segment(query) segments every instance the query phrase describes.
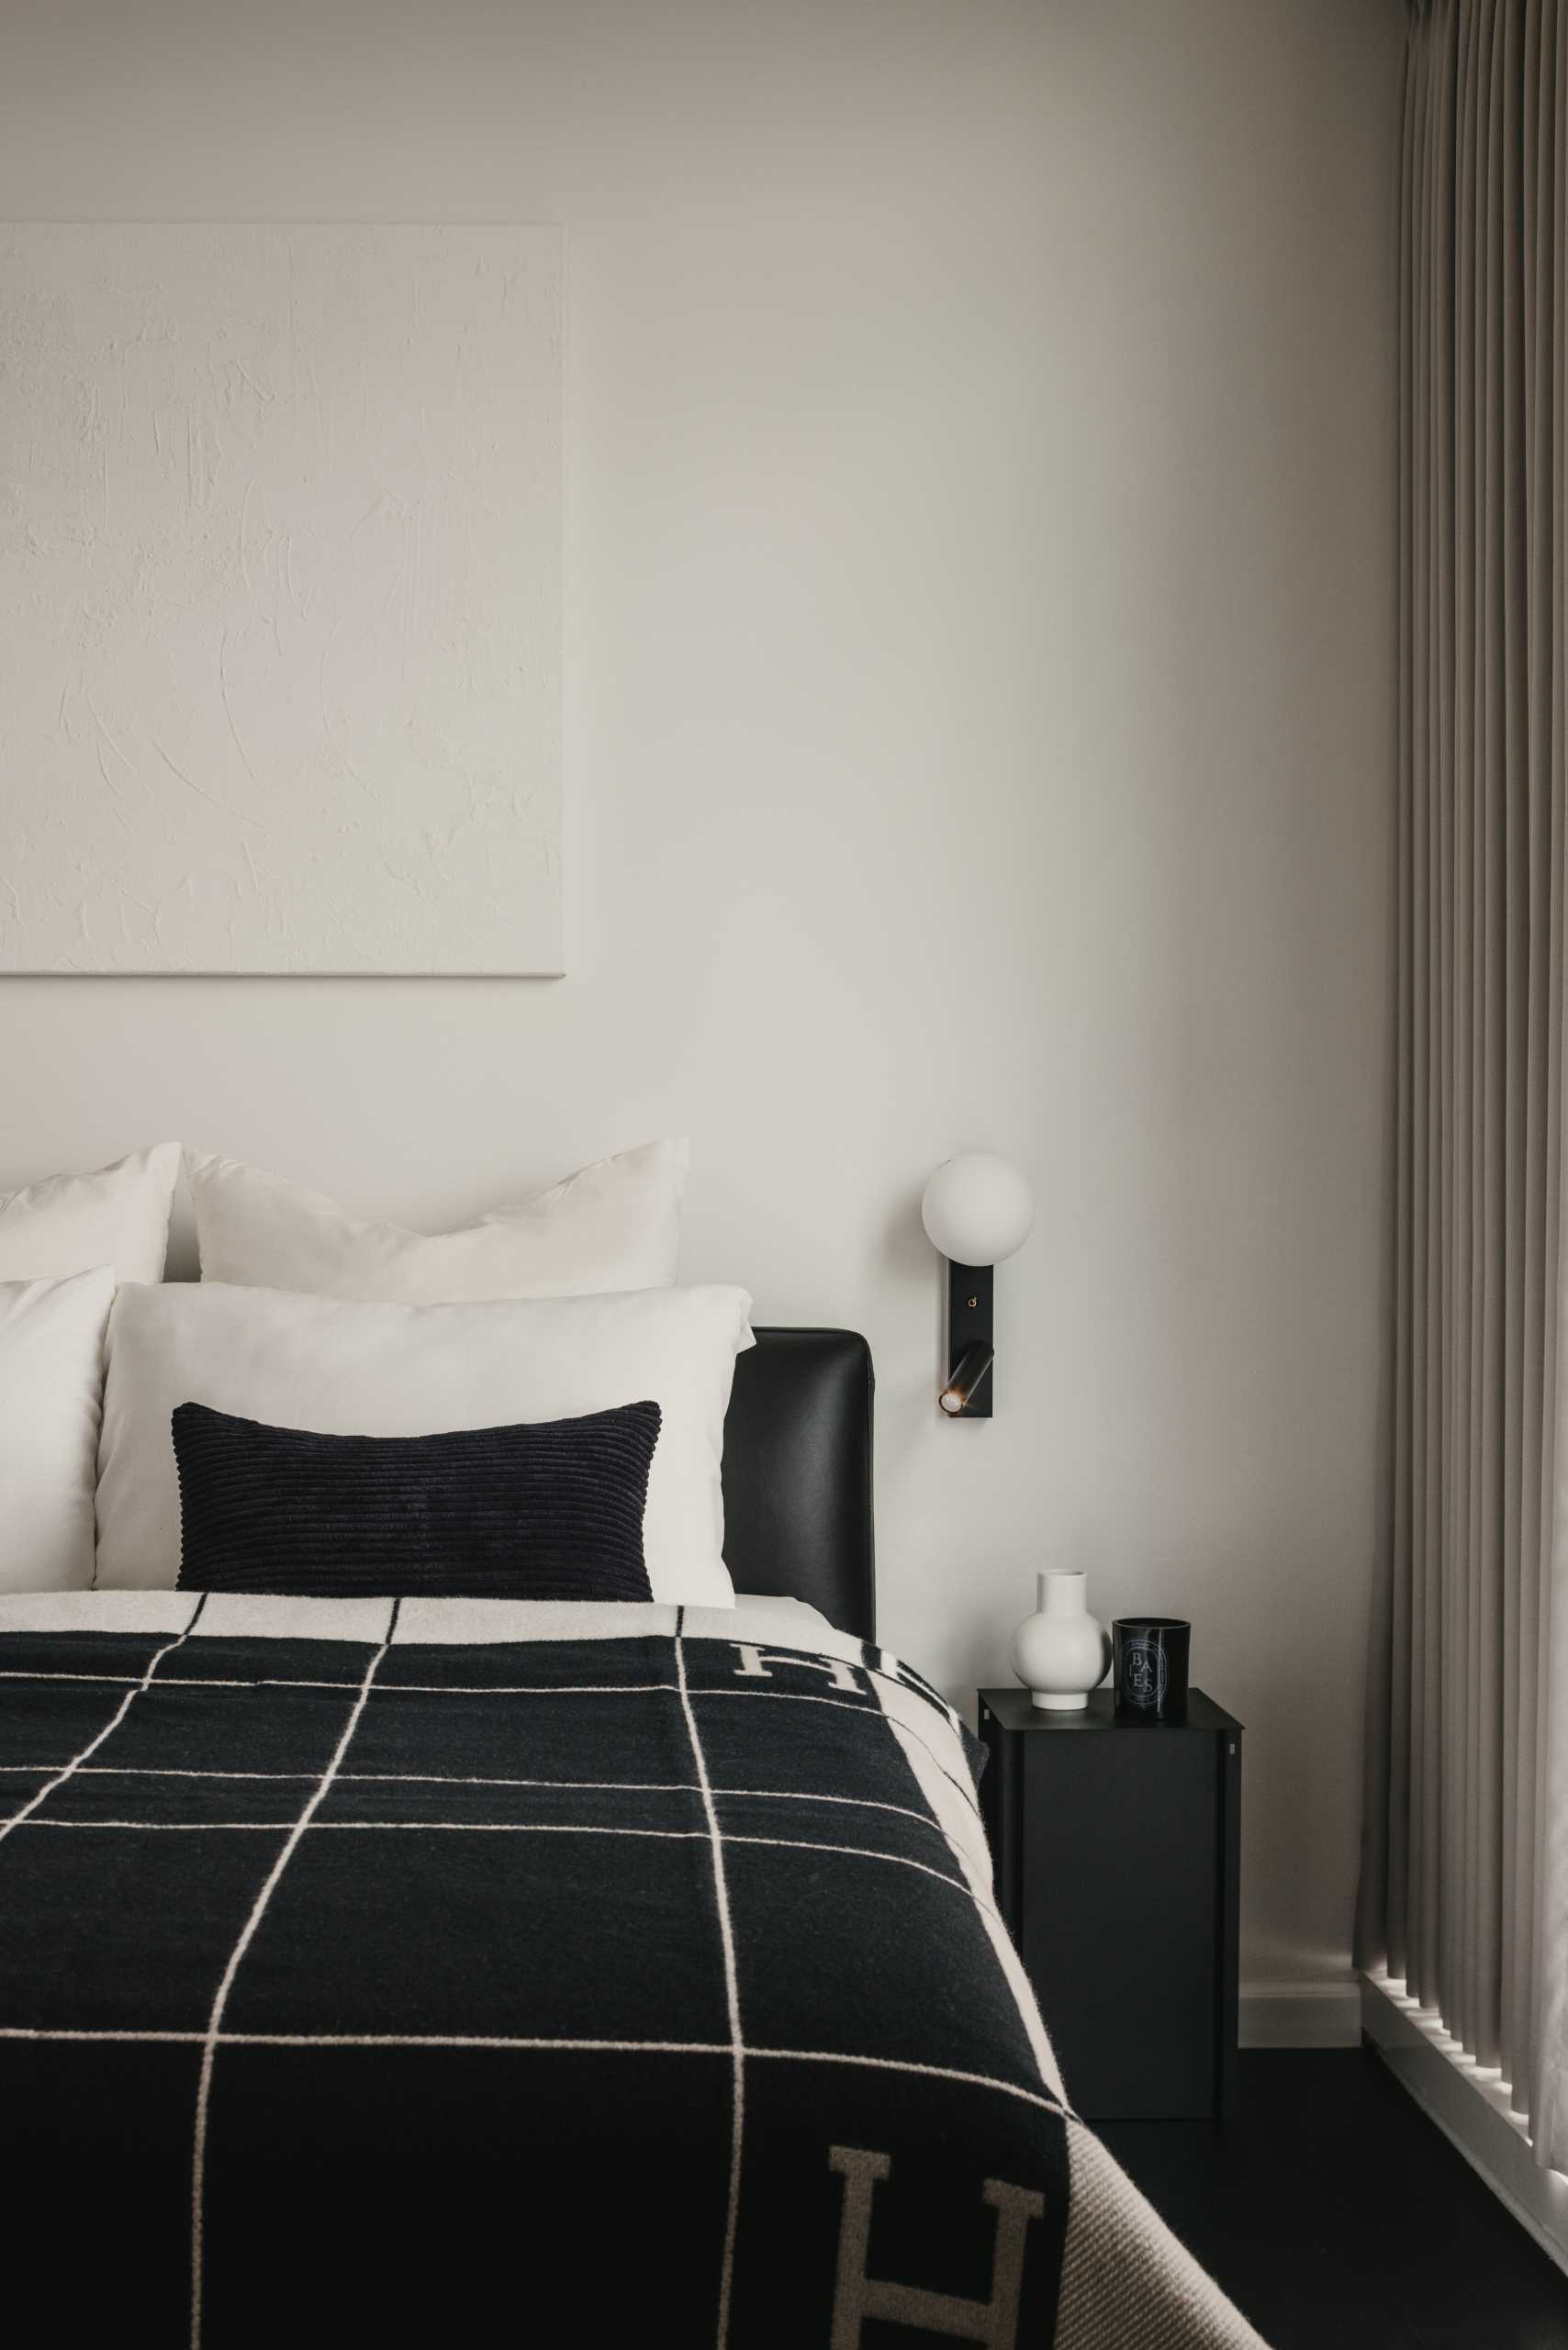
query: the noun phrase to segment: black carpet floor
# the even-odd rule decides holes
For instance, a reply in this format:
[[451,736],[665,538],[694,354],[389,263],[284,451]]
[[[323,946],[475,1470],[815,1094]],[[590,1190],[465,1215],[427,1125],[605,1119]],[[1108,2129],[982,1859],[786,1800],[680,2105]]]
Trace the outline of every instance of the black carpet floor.
[[1568,2350],[1568,2281],[1369,2050],[1246,2053],[1241,2058],[1236,2117],[1228,2122],[1107,2122],[1099,2133],[1159,2210],[1276,2350]]

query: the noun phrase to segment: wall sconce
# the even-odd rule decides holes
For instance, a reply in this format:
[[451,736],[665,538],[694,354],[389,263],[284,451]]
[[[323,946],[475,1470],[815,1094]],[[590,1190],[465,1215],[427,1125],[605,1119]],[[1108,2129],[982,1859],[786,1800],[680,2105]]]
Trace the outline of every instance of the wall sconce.
[[961,1154],[943,1163],[927,1181],[921,1213],[927,1236],[947,1261],[946,1379],[938,1399],[942,1411],[950,1417],[992,1416],[993,1268],[1019,1249],[1032,1227],[1034,1206],[1031,1190],[1022,1172],[998,1155],[984,1152]]

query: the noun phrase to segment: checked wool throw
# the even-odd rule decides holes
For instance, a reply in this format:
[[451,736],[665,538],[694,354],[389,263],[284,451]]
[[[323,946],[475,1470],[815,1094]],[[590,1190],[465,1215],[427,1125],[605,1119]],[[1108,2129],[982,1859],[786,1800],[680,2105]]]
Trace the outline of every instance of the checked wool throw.
[[994,1907],[973,1778],[979,1751],[950,1707],[887,1651],[767,1612],[442,1598],[292,1598],[179,1590],[0,1599],[0,2168],[11,2295],[47,2291],[56,2339],[120,2333],[133,2281],[138,2339],[230,2350],[256,2345],[540,2339],[867,2350],[886,2336],[1084,2350],[1241,2350],[1254,2336],[1071,2114],[1030,1991]]

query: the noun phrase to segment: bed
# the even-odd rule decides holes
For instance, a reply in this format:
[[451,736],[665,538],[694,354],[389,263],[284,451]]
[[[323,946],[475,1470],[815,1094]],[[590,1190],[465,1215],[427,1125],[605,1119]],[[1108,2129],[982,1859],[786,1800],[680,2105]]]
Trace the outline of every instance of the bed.
[[851,1333],[764,1330],[736,1366],[722,1475],[736,1608],[430,1598],[303,1599],[143,1589],[0,1597],[0,2150],[12,2315],[35,2294],[54,2337],[234,2345],[445,2340],[812,2346],[845,2350],[912,2336],[1082,2350],[1257,2342],[1070,2110],[1041,2021],[995,1908],[974,1790],[979,1748],[939,1693],[875,1640],[869,1353]]

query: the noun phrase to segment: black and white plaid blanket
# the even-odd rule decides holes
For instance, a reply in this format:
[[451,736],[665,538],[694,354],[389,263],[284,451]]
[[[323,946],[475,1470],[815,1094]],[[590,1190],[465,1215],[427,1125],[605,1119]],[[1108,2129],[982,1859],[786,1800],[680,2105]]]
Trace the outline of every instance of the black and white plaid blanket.
[[0,2185],[12,2315],[34,2284],[63,2344],[125,2333],[153,2344],[659,2342],[854,2350],[905,2334],[1002,2345],[1237,2345],[1256,2342],[1065,2107],[1049,2046],[991,1897],[965,1730],[935,1693],[890,1655],[784,1615],[442,1601],[306,1601],[106,1592],[0,1602]]

